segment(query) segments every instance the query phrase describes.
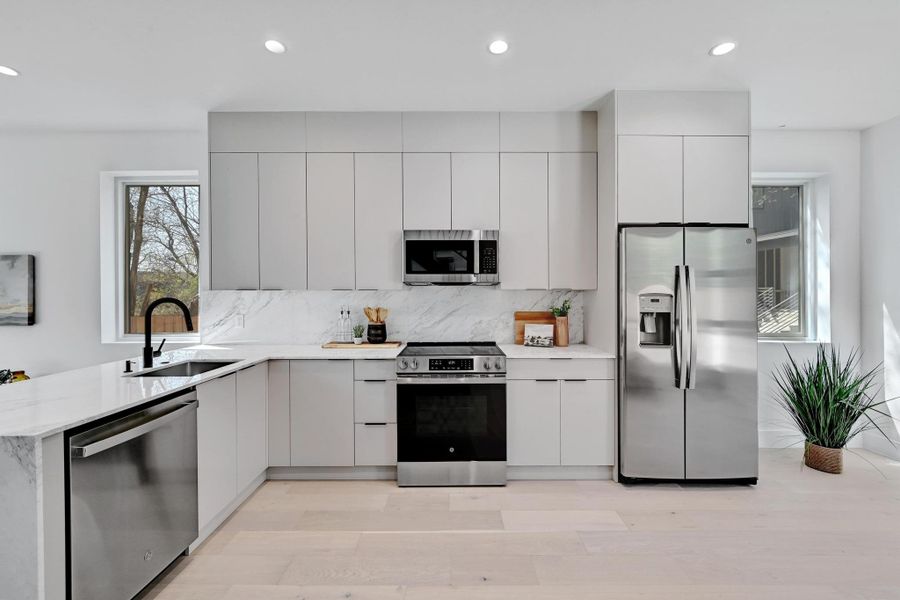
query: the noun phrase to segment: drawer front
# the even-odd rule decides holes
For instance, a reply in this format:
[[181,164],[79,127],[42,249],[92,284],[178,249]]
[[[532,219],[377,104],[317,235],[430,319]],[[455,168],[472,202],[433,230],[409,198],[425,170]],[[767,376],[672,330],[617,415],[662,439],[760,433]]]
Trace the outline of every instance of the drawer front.
[[396,423],[397,419],[396,404],[397,392],[396,381],[356,381],[354,392],[354,423]]
[[362,424],[355,424],[355,466],[392,466],[397,464],[397,424],[370,425]]
[[507,379],[527,379],[531,380],[540,379],[614,379],[615,369],[615,359],[529,359],[507,359]]
[[393,360],[354,360],[354,380],[396,380],[396,362]]

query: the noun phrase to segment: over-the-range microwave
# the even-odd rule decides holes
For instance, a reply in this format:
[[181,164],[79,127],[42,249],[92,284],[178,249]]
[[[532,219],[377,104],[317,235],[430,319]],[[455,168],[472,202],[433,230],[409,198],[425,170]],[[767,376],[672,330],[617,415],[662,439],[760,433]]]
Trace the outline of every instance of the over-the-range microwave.
[[403,235],[403,282],[408,285],[496,285],[500,283],[499,274],[499,230],[404,230]]

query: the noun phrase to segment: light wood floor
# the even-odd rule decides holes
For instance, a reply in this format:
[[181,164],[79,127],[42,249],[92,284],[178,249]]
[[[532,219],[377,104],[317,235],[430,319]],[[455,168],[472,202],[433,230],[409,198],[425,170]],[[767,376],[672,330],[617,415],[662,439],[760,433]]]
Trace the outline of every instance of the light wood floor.
[[506,488],[398,489],[393,482],[266,482],[193,556],[182,558],[146,596],[155,600],[354,599],[517,600],[604,599],[779,600],[900,599],[900,464],[865,452],[845,455],[846,474],[835,477],[800,467],[800,450],[761,451],[761,478],[758,487],[654,485],[624,486],[609,482],[513,482]]

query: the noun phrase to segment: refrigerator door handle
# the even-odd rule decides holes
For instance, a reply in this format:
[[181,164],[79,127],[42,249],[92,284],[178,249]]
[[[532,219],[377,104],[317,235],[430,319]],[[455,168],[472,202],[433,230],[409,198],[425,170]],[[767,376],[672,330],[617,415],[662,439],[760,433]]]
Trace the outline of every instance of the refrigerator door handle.
[[687,381],[684,365],[683,330],[683,307],[685,300],[685,278],[682,265],[675,265],[675,274],[674,315],[672,325],[674,380],[675,386],[679,389],[686,389]]
[[685,277],[687,284],[687,307],[688,321],[687,328],[689,332],[689,347],[687,363],[687,384],[686,389],[696,389],[696,362],[697,354],[696,333],[697,321],[696,288],[695,274],[693,268],[689,265],[685,265]]

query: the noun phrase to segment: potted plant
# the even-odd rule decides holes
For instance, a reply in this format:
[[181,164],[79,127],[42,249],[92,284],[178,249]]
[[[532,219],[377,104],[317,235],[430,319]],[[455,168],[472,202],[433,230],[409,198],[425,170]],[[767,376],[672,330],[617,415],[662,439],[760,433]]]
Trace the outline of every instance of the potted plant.
[[875,379],[880,371],[880,366],[864,373],[859,370],[859,353],[854,350],[844,362],[835,348],[827,349],[824,344],[819,344],[815,358],[799,365],[785,348],[789,358],[773,375],[777,386],[776,399],[791,418],[805,438],[804,462],[807,466],[820,471],[837,474],[843,470],[843,449],[854,437],[867,430],[876,429],[893,443],[870,413],[891,417],[889,413],[878,408],[888,401],[876,402],[871,393]]
[[353,343],[360,346],[363,342],[363,336],[365,332],[365,327],[361,324],[356,324],[353,328]]
[[555,318],[554,337],[554,345],[560,347],[565,347],[569,345],[569,328],[568,315],[571,308],[571,300],[565,299],[560,306],[551,306],[550,309]]

